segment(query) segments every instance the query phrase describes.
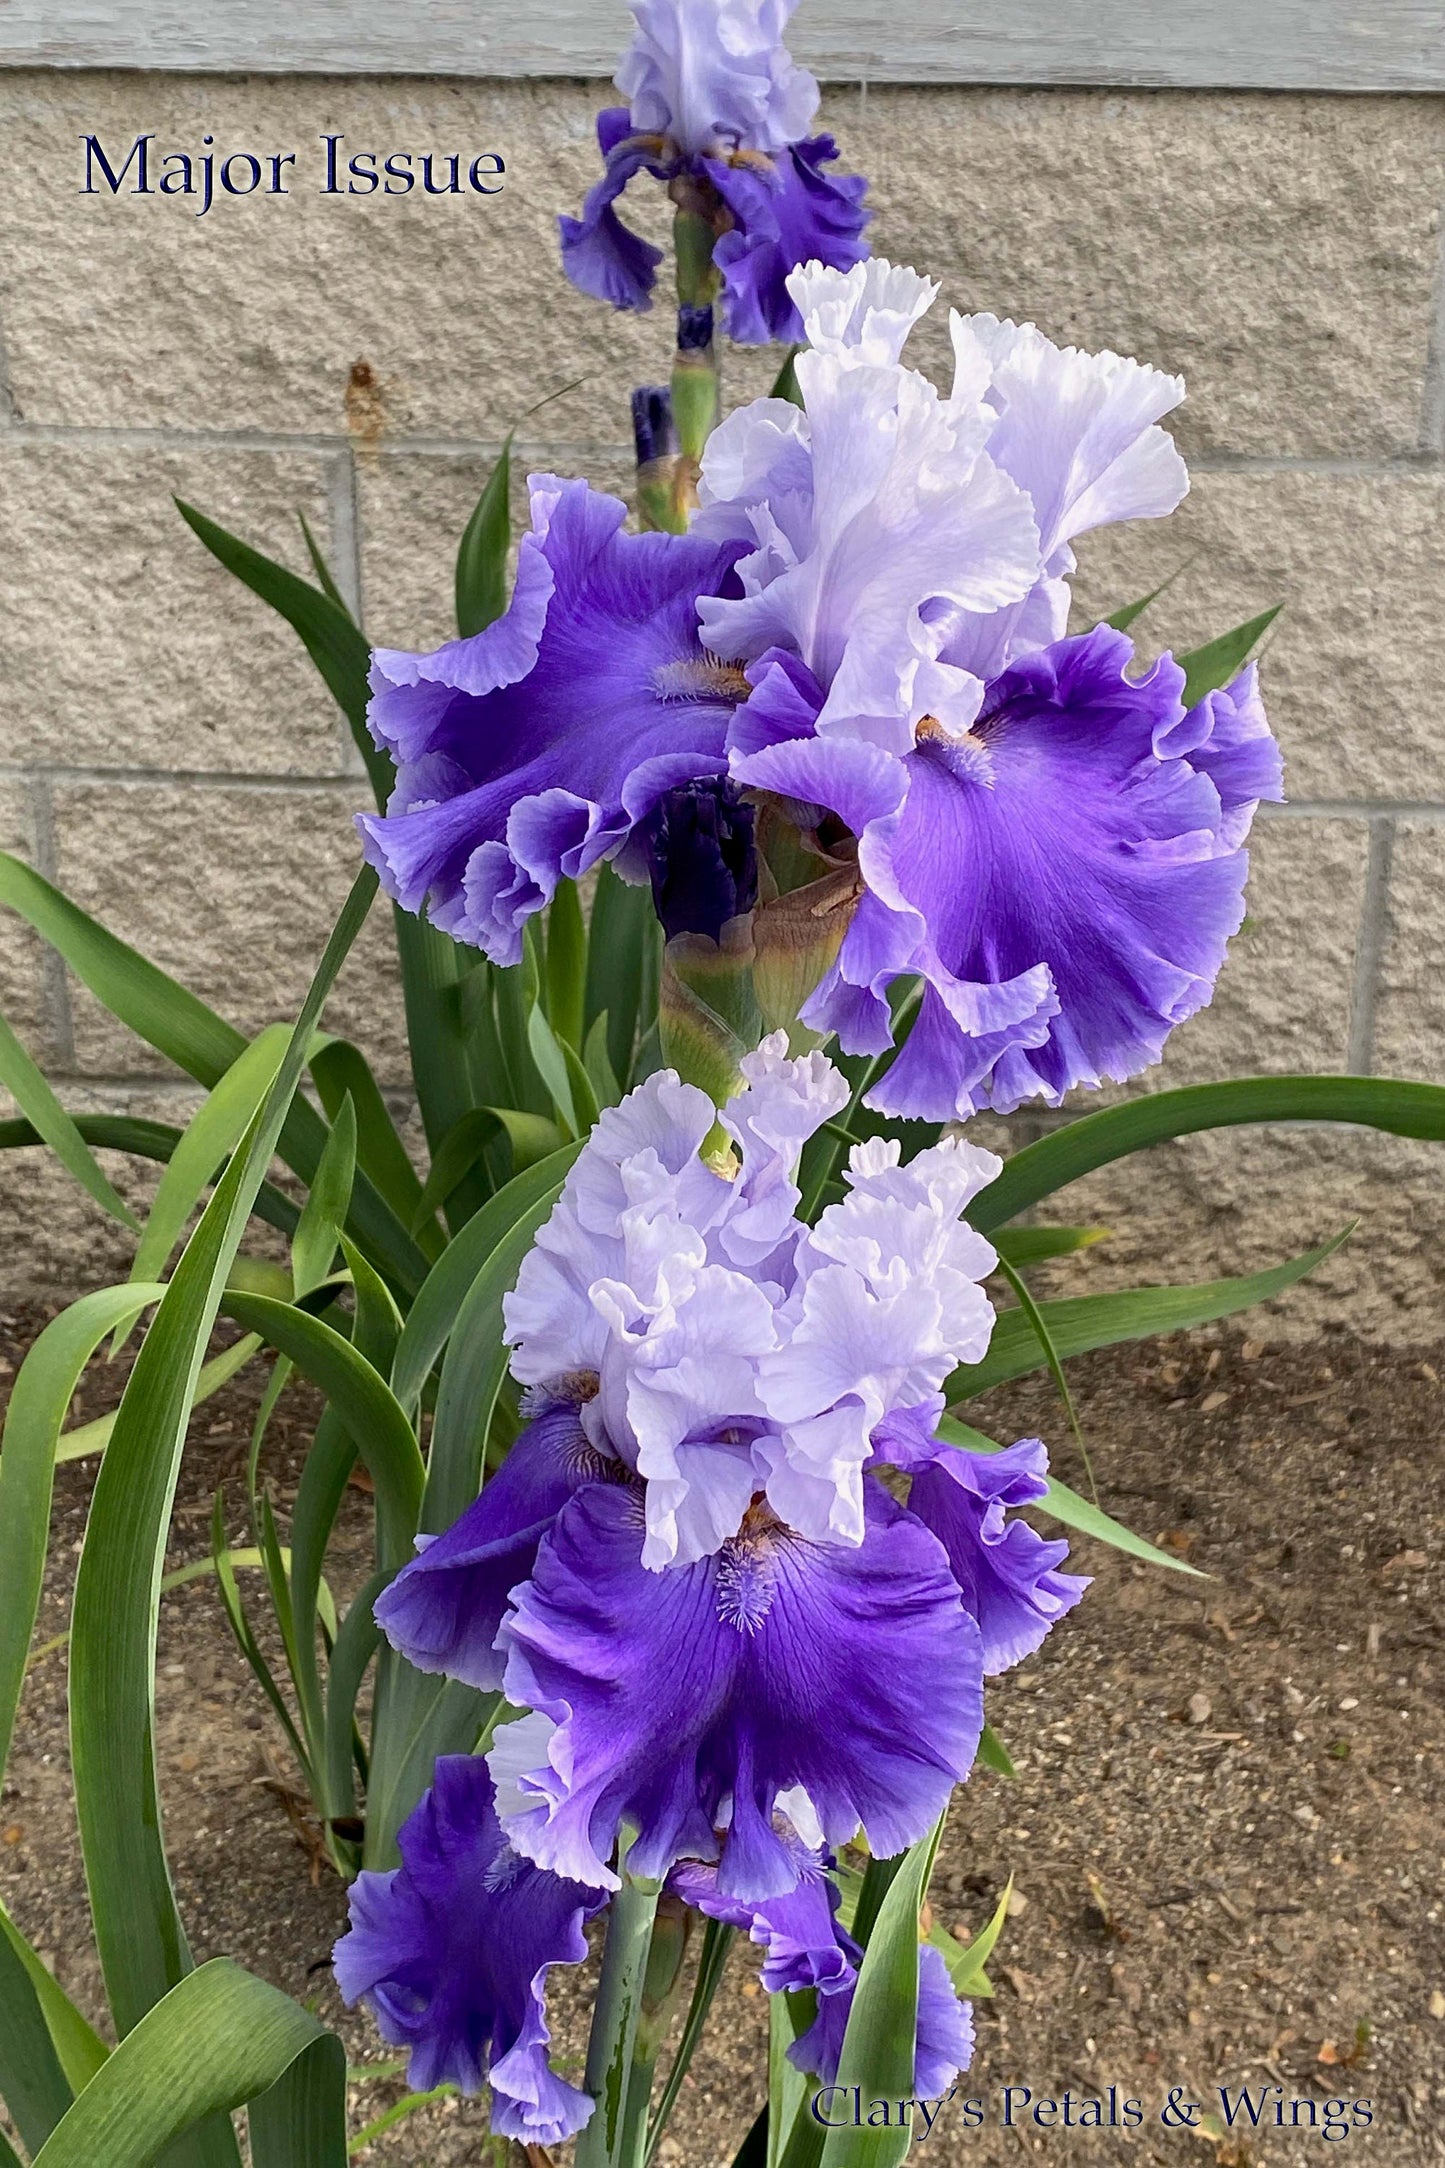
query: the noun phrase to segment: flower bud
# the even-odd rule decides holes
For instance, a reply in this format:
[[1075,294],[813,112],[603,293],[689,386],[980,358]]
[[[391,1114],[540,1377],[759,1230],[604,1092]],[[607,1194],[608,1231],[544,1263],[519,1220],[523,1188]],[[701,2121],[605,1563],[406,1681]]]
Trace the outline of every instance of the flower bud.
[[755,815],[735,784],[723,777],[705,778],[667,791],[658,802],[644,829],[654,906],[669,942],[678,934],[699,934],[716,943],[728,921],[751,911],[757,898],[758,871],[754,837]]

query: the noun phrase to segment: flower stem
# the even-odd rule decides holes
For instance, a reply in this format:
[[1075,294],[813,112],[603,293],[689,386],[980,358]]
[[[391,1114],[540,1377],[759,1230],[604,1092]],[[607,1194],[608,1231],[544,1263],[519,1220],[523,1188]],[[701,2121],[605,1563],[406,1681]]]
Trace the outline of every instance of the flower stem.
[[675,486],[679,460],[678,439],[672,411],[672,394],[669,386],[639,386],[632,392],[632,414],[637,470],[637,509],[640,526],[646,530],[676,531],[674,509]]
[[684,175],[671,185],[675,203],[674,234],[678,303],[677,347],[670,387],[681,452],[675,470],[673,511],[675,531],[684,531],[697,499],[697,478],[705,445],[720,415],[720,383],[715,341],[714,306],[721,283],[712,258],[718,229],[718,204],[713,190]]
[[632,1876],[626,1869],[626,1855],[633,1838],[625,1836],[618,1866],[623,1884],[611,1901],[601,1972],[588,2049],[584,2085],[596,2101],[596,2110],[576,2142],[575,2168],[623,2168],[624,2110],[640,2015],[654,1920],[661,1888],[659,1880]]
[[618,2155],[619,2168],[643,2168],[648,2132],[648,2113],[657,2063],[672,2021],[681,1986],[683,1961],[689,1935],[691,1917],[679,1898],[665,1894],[658,1906],[647,1960],[626,2091],[621,2142]]

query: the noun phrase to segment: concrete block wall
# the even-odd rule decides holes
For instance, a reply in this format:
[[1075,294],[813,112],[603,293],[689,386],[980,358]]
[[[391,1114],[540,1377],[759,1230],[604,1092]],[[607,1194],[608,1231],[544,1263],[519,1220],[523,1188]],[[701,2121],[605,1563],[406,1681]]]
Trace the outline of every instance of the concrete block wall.
[[[288,632],[214,566],[173,512],[178,494],[303,570],[302,509],[377,641],[424,644],[448,634],[454,543],[506,431],[518,424],[521,461],[627,488],[625,386],[666,370],[667,316],[616,317],[570,292],[556,266],[552,223],[593,178],[597,84],[16,72],[0,75],[0,844],[14,848],[248,1030],[292,1010],[356,860],[348,814],[365,796],[345,728]],[[1245,1072],[1350,1069],[1445,1079],[1445,548],[1445,432],[1440,213],[1445,191],[1445,101],[1424,97],[875,87],[830,91],[823,119],[873,185],[876,248],[942,278],[945,302],[1035,318],[1054,338],[1133,352],[1187,375],[1191,394],[1178,426],[1194,489],[1174,521],[1101,534],[1086,545],[1077,588],[1084,620],[1180,573],[1141,633],[1182,647],[1283,600],[1266,661],[1267,696],[1287,755],[1291,804],[1257,824],[1249,918],[1212,1006],[1136,1090]],[[1115,1225],[1077,1285],[1205,1275],[1272,1260],[1361,1214],[1361,1233],[1312,1285],[1260,1320],[1267,1335],[1341,1325],[1402,1343],[1440,1335],[1445,1160],[1430,1146],[1288,1128],[1181,1142],[1077,1186],[1057,1211]],[[186,1114],[195,1094],[113,1024],[26,930],[0,916],[3,1006],[71,1104]],[[124,1264],[124,1242],[36,1153],[0,1158],[6,1284],[69,1292]],[[203,221],[184,200],[78,195],[82,135],[122,152],[143,128],[164,148],[301,152],[293,196],[220,201]],[[507,183],[493,199],[324,199],[314,193],[323,131],[358,149],[502,153]],[[386,1084],[405,1094],[403,1037],[384,917],[378,914],[334,1001],[331,1019],[367,1045]],[[728,357],[729,399],[767,388],[777,356]],[[943,367],[943,308],[910,355]]]

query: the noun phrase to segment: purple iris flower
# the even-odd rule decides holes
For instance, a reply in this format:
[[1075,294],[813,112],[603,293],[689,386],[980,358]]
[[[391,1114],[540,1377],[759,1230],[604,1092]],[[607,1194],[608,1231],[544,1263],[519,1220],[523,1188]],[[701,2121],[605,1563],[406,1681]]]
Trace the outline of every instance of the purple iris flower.
[[669,787],[724,770],[727,723],[749,689],[739,671],[708,656],[697,637],[697,598],[725,586],[736,549],[665,533],[624,533],[625,505],[578,482],[543,475],[530,480],[532,531],[522,540],[514,592],[505,615],[479,633],[423,655],[378,649],[373,656],[368,723],[372,737],[396,762],[396,787],[385,814],[356,817],[367,854],[394,899],[504,964],[519,960],[522,922],[548,902],[562,876],[577,878],[600,859],[620,852]]
[[539,1870],[512,1850],[498,1820],[491,1775],[480,1757],[457,1756],[438,1759],[432,1785],[399,1833],[402,1867],[388,1873],[362,1872],[349,1893],[350,1929],[336,1945],[332,1961],[345,2002],[367,2001],[387,2042],[410,2050],[409,2083],[422,2092],[448,2080],[467,2093],[491,2085],[493,2131],[530,2144],[554,2145],[581,2129],[592,2113],[592,2099],[560,2078],[548,2063],[544,1984],[552,1963],[580,1964],[588,1955],[583,1926],[606,1902],[604,1894]]
[[745,667],[753,691],[728,731],[732,776],[799,809],[827,809],[855,840],[861,898],[835,964],[805,1006],[802,1019],[852,1052],[880,1053],[893,1039],[888,990],[901,975],[920,978],[924,995],[906,1045],[869,1099],[888,1114],[948,1120],[1129,1076],[1158,1059],[1170,1030],[1205,1004],[1243,909],[1246,835],[1258,800],[1281,795],[1281,769],[1252,672],[1185,711],[1182,670],[1166,655],[1140,675],[1128,638],[1107,628],[1065,638],[1073,539],[1105,521],[1167,514],[1188,486],[1182,461],[1158,420],[1183,396],[1181,381],[1117,356],[1056,348],[1033,327],[953,317],[956,376],[948,399],[899,361],[905,337],[937,289],[877,258],[845,275],[812,267],[792,279],[811,345],[796,363],[804,410],[770,399],[736,411],[711,437],[694,533],[739,546],[734,586],[698,603],[708,650]]
[[935,1409],[915,1409],[880,1426],[874,1441],[878,1459],[910,1471],[909,1507],[943,1543],[966,1608],[980,1626],[985,1676],[998,1676],[1038,1648],[1052,1625],[1080,1599],[1089,1581],[1057,1570],[1069,1554],[1067,1541],[1043,1539],[1029,1523],[1017,1517],[1018,1509],[1041,1501],[1047,1493],[1047,1453],[1041,1440],[1027,1438],[994,1454],[952,1447],[932,1436]]
[[661,253],[622,224],[614,205],[631,178],[644,169],[713,223],[727,330],[741,344],[797,340],[803,323],[785,282],[796,265],[816,261],[843,269],[866,256],[863,178],[824,172],[839,154],[831,136],[806,134],[820,99],[815,78],[794,65],[781,39],[795,0],[630,0],[638,29],[614,80],[628,103],[598,115],[598,141],[607,169],[587,197],[581,219],[559,219],[563,268],[578,288],[619,308],[648,309]]
[[[1035,1644],[1085,1585],[1056,1571],[1063,1549],[1008,1521],[1006,1509],[1041,1495],[1042,1447],[980,1460],[932,1440],[944,1378],[987,1348],[994,1313],[980,1285],[995,1255],[961,1215],[1000,1163],[961,1140],[946,1140],[901,1165],[898,1144],[875,1139],[853,1150],[844,1195],[807,1228],[796,1217],[801,1146],[846,1097],[845,1082],[819,1054],[790,1060],[780,1033],[744,1062],[744,1086],[718,1115],[707,1095],[661,1071],[601,1117],[503,1308],[516,1377],[529,1389],[531,1420],[504,1466],[454,1528],[428,1544],[379,1601],[376,1614],[396,1647],[421,1666],[501,1690],[527,1715],[497,1732],[491,1757],[503,1827],[527,1858],[570,1881],[615,1886],[610,1859],[623,1822],[634,1824],[633,1867],[661,1877],[681,1858],[717,1863],[719,1891],[751,1903],[784,1895],[801,1870],[775,1823],[780,1811],[833,1847],[863,1828],[876,1853],[899,1851],[927,1830],[971,1765],[982,1726],[983,1678]],[[918,1497],[903,1506],[868,1470],[885,1461],[910,1474]]]
[[[789,2062],[829,2084],[838,2076],[844,2038],[863,1951],[837,1919],[839,1893],[828,1872],[828,1855],[797,1844],[798,1881],[786,1895],[751,1904],[721,1892],[716,1868],[690,1862],[674,1870],[669,1887],[704,1914],[746,1932],[763,1949],[762,1984],[769,1993],[813,1990],[818,1998],[816,2022],[787,2051]],[[939,2097],[971,2060],[974,2036],[970,2007],[955,1994],[942,1953],[924,1944],[919,1950],[919,1982],[913,2091],[925,2100]]]

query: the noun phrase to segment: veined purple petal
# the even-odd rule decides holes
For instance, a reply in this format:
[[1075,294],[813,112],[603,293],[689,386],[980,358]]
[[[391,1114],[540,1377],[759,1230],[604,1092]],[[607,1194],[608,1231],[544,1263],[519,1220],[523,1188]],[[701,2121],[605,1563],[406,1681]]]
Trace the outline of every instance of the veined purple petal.
[[716,1865],[684,1860],[671,1873],[668,1886],[687,1903],[710,1917],[747,1933],[765,1952],[761,1978],[768,1993],[814,1990],[831,1993],[853,1985],[859,1948],[837,1923],[838,1893],[822,1854],[794,1842],[792,1848],[799,1879],[786,1894],[753,1902],[723,1892]]
[[[765,1899],[796,1886],[797,1864],[772,1824],[779,1795],[800,1784],[807,1790],[828,1844],[847,1842],[861,1823],[875,1853],[899,1852],[926,1830],[972,1762],[982,1724],[980,1644],[935,1538],[876,1486],[870,1488],[867,1537],[858,1548],[817,1545],[791,1535],[764,1513],[751,1517],[736,1541],[693,1565],[650,1574],[642,1564],[642,1507],[623,1493],[590,1485],[565,1507],[504,1627],[506,1695],[551,1727],[544,1756],[517,1769],[500,1733],[492,1763],[508,1776],[501,1810],[512,1841],[540,1864],[615,1884],[608,1860],[624,1818],[640,1829],[630,1857],[638,1872],[663,1874],[680,1858],[720,1859],[719,1886],[726,1894]],[[715,1833],[721,1806],[731,1798],[731,1820],[721,1840]]]
[[497,1819],[491,1775],[480,1757],[458,1756],[438,1760],[432,1786],[399,1833],[402,1867],[389,1873],[363,1872],[349,1894],[351,1929],[336,1945],[333,1964],[344,2001],[370,2003],[384,2040],[410,2050],[409,2083],[419,2091],[449,2080],[467,2093],[491,2082],[494,2131],[532,2144],[553,2145],[582,2128],[593,2110],[590,2097],[561,2079],[546,2060],[545,1974],[553,1963],[580,1963],[588,1953],[582,1924],[606,1902],[601,1892],[542,1872],[512,1851]]
[[970,403],[981,396],[997,417],[988,439],[989,455],[1026,490],[1035,509],[1042,555],[1051,569],[1072,570],[1072,560],[1055,566],[1057,553],[1082,532],[1120,520],[1163,516],[1175,508],[1189,487],[1184,461],[1158,421],[1184,399],[1183,379],[1106,350],[1095,353],[1056,346],[1032,324],[1019,325],[985,314],[966,317],[950,317],[956,364],[954,399]]
[[1026,658],[992,685],[973,729],[962,737],[923,731],[905,763],[908,791],[898,815],[876,823],[860,837],[859,864],[871,901],[856,914],[833,974],[808,1006],[809,1022],[846,1024],[853,1010],[838,1002],[840,987],[865,986],[877,998],[896,974],[901,936],[915,941],[909,964],[929,988],[905,1050],[869,1100],[885,1112],[953,1119],[989,1105],[1002,1112],[1033,1096],[1055,1105],[1071,1086],[1125,1078],[1158,1059],[1171,1028],[1207,1003],[1230,936],[1242,920],[1245,868],[1212,779],[1188,758],[1157,753],[1181,718],[1181,672],[1166,656],[1141,679],[1125,675],[1133,650],[1125,636],[1100,628]]
[[627,1469],[592,1446],[582,1428],[577,1402],[557,1400],[545,1406],[528,1425],[473,1504],[442,1535],[418,1538],[418,1554],[376,1599],[373,1613],[392,1645],[419,1670],[445,1674],[485,1691],[500,1688],[503,1666],[494,1644],[512,1589],[531,1574],[538,1545],[573,1492],[584,1482],[626,1480]]
[[1039,1439],[1025,1439],[993,1455],[960,1448],[928,1436],[928,1428],[904,1419],[881,1424],[873,1442],[880,1458],[913,1471],[909,1507],[942,1541],[965,1605],[980,1627],[985,1674],[998,1676],[1038,1648],[1053,1624],[1080,1600],[1089,1579],[1057,1571],[1069,1555],[1067,1541],[1047,1541],[1027,1522],[1009,1515],[1047,1495],[1047,1451]]
[[663,252],[623,224],[614,207],[617,197],[640,169],[662,174],[655,147],[632,138],[627,110],[609,109],[598,116],[598,134],[605,161],[604,175],[587,194],[580,219],[563,214],[558,219],[562,266],[567,277],[581,291],[619,308],[647,312]]
[[1258,687],[1258,665],[1251,661],[1228,688],[1207,695],[1186,720],[1201,732],[1189,755],[1190,764],[1210,778],[1219,793],[1224,815],[1220,833],[1221,847],[1236,850],[1246,840],[1258,802],[1283,800],[1283,762],[1278,744],[1271,733]]
[[829,175],[822,170],[839,156],[832,136],[820,135],[778,152],[769,171],[754,162],[704,161],[705,170],[734,221],[714,247],[714,261],[723,279],[724,315],[729,337],[742,344],[797,342],[803,337],[803,321],[786,283],[795,268],[815,262],[843,271],[868,254],[863,232],[871,214],[862,207],[867,184],[860,175]]
[[559,877],[577,877],[618,848],[671,784],[724,771],[726,725],[748,686],[703,651],[697,631],[697,596],[725,583],[735,550],[684,536],[623,533],[624,505],[577,482],[531,479],[533,530],[522,542],[514,600],[503,618],[477,635],[424,656],[379,651],[374,660],[373,733],[402,763],[388,814],[357,817],[368,852],[390,894],[410,911],[426,905],[439,926],[505,964],[519,957],[521,923],[549,900]]

